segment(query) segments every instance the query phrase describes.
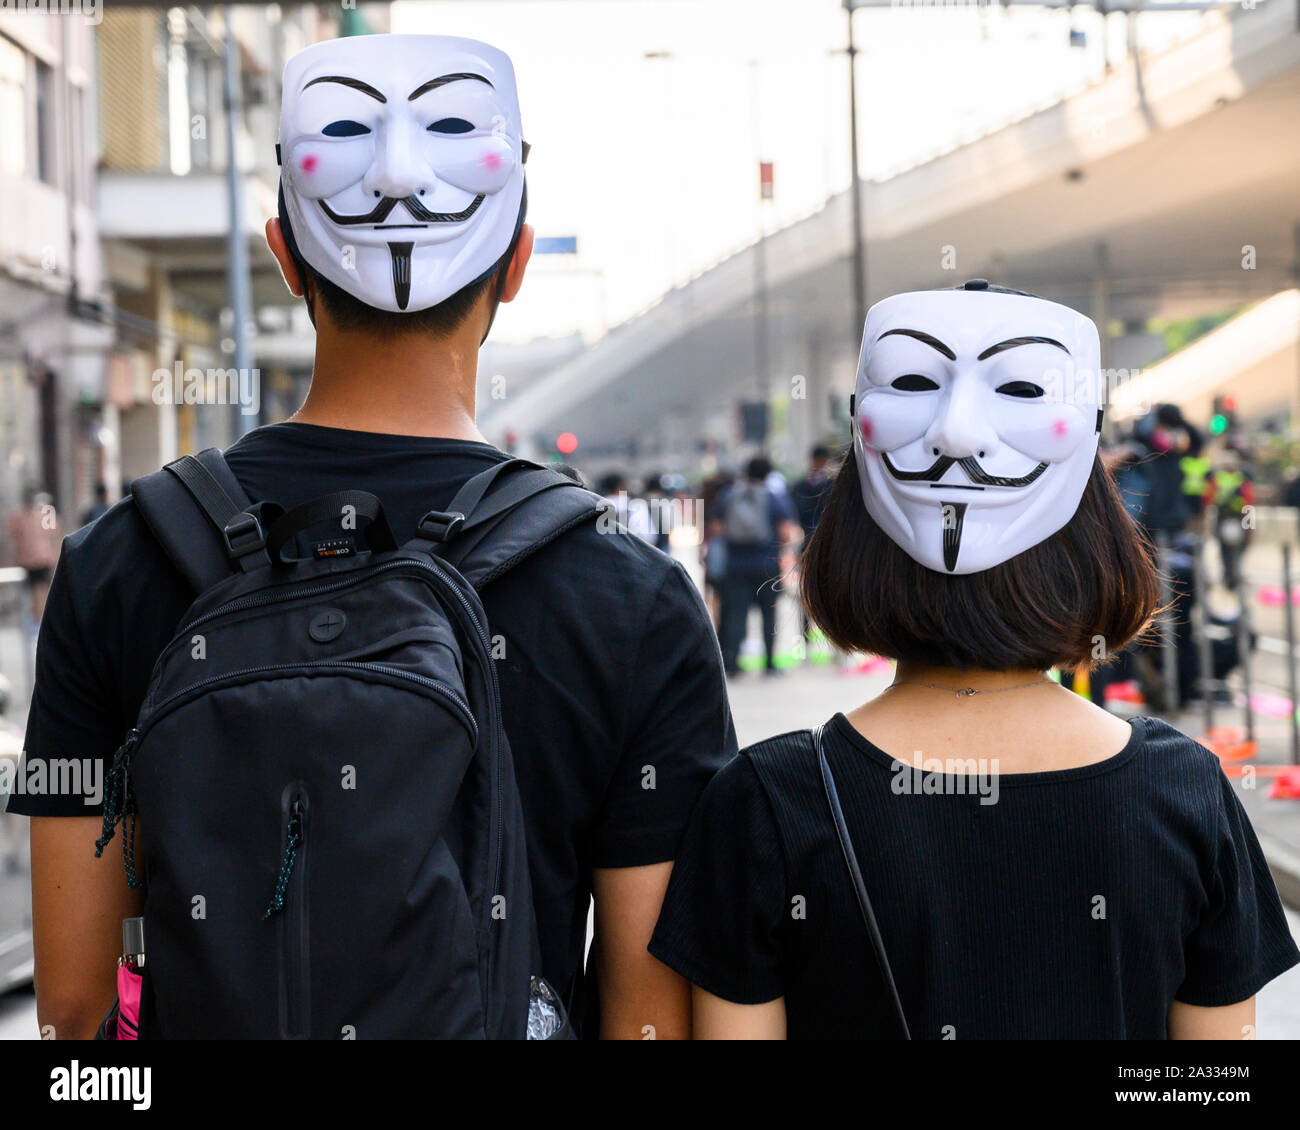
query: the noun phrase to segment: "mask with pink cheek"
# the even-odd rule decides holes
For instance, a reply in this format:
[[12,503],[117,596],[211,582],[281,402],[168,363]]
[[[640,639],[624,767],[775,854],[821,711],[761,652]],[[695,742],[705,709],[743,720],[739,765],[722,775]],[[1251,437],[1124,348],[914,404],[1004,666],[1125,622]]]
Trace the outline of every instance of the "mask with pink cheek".
[[299,252],[312,268],[366,304],[389,311],[417,311],[432,307],[491,271],[508,250],[517,232],[524,189],[524,145],[513,67],[506,54],[478,41],[441,36],[374,35],[342,38],[316,44],[292,56],[285,65],[279,143],[284,208]]
[[905,293],[882,300],[871,308],[866,319],[854,398],[854,446],[864,503],[871,516],[890,538],[927,569],[950,574],[974,573],[998,565],[1050,537],[1068,522],[1077,509],[1095,462],[1103,409],[1099,334],[1092,320],[1063,305],[975,280],[961,288]]

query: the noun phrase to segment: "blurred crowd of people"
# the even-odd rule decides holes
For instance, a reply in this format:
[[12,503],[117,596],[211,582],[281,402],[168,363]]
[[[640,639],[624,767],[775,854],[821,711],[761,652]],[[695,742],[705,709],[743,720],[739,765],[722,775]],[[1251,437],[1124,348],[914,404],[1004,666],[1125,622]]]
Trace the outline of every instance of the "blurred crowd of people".
[[[1204,599],[1203,626],[1211,635],[1211,677],[1221,681],[1240,663],[1240,650],[1236,625],[1244,604],[1242,558],[1255,530],[1255,479],[1250,450],[1234,435],[1213,436],[1186,418],[1177,404],[1157,404],[1116,441],[1102,446],[1101,459],[1113,472],[1128,514],[1162,552],[1172,608],[1171,636],[1157,635],[1091,675],[1093,701],[1104,702],[1107,688],[1123,681],[1135,684],[1144,701],[1158,709],[1186,708],[1199,694],[1200,654],[1195,637],[1193,609]],[[1216,580],[1196,559],[1210,541],[1217,543],[1220,571],[1217,581],[1238,596],[1236,609],[1227,614],[1215,613],[1197,581],[1200,575],[1207,590]],[[1166,676],[1166,646],[1175,648],[1176,690]]]
[[[1178,405],[1161,403],[1101,449],[1101,460],[1113,473],[1127,512],[1163,554],[1174,611],[1172,645],[1176,649],[1177,693],[1172,703],[1163,652],[1168,640],[1159,634],[1091,674],[1092,700],[1105,703],[1108,689],[1124,684],[1155,709],[1185,708],[1196,695],[1199,655],[1193,635],[1193,609],[1197,603],[1195,554],[1210,540],[1217,545],[1220,571],[1206,582],[1237,593],[1243,580],[1242,559],[1255,529],[1256,475],[1250,449],[1234,435],[1215,435],[1186,418]],[[838,461],[828,445],[813,447],[803,474],[788,477],[763,455],[753,456],[739,472],[720,471],[699,482],[697,500],[704,518],[696,524],[706,599],[714,620],[727,674],[738,675],[749,612],[756,606],[761,616],[763,673],[777,676],[776,609],[783,591],[797,597],[798,553],[817,525]],[[613,472],[599,481],[597,490],[614,503],[623,524],[666,552],[684,511],[668,503],[684,498],[693,485],[681,474],[650,474],[636,490],[627,475]],[[1234,613],[1225,615],[1207,611],[1207,621],[1217,629],[1211,650],[1217,680],[1225,677],[1239,662]],[[1293,474],[1278,501],[1300,510],[1300,477]],[[809,624],[800,610],[801,633],[806,640]]]
[[[807,472],[792,483],[765,455],[751,458],[739,474],[723,471],[708,477],[701,483],[695,522],[706,598],[718,636],[727,675],[738,675],[749,611],[756,606],[761,616],[764,674],[779,675],[776,650],[776,611],[779,596],[796,577],[797,551],[816,528],[835,469],[830,448],[820,444],[811,450]],[[683,475],[647,475],[639,493],[632,493],[627,475],[613,472],[598,480],[597,490],[612,503],[626,528],[667,552],[674,529],[686,512],[679,503],[689,484]],[[808,629],[805,617],[801,621],[804,637]]]

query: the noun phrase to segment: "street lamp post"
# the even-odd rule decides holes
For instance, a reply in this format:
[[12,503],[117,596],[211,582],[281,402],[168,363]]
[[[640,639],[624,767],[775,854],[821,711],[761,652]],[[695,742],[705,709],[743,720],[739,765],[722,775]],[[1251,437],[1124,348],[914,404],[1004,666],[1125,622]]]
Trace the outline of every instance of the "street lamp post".
[[859,164],[859,137],[858,128],[856,47],[854,36],[854,17],[855,5],[849,0],[845,0],[847,24],[847,52],[849,68],[850,148],[851,158],[851,197],[853,244],[852,253],[854,305],[853,341],[862,333],[867,311],[867,255],[865,241],[861,178]]
[[[228,260],[228,287],[233,319],[231,336],[234,343],[234,366],[239,384],[239,401],[244,396],[243,381],[256,379],[252,371],[250,346],[248,338],[251,315],[251,284],[249,260],[244,228],[243,197],[237,160],[236,130],[242,111],[239,46],[235,36],[232,5],[228,4],[223,9],[225,25],[224,91],[227,143],[227,180],[229,207]],[[256,425],[256,417],[242,413],[242,404],[237,403],[234,410],[235,429],[242,434]]]
[[[867,254],[862,196],[862,182],[859,169],[859,146],[854,15],[859,8],[899,8],[899,0],[842,0],[847,19],[847,52],[849,63],[849,86],[852,228],[853,232],[854,338],[860,335],[865,321],[868,297],[867,274]],[[1147,7],[1147,0],[996,0],[1002,7],[1021,6],[1051,8],[1091,7],[1103,16],[1111,12],[1124,12],[1131,16],[1143,11],[1208,11],[1233,7],[1233,0],[1167,0],[1153,7]],[[1103,46],[1107,71],[1112,66],[1103,34]]]

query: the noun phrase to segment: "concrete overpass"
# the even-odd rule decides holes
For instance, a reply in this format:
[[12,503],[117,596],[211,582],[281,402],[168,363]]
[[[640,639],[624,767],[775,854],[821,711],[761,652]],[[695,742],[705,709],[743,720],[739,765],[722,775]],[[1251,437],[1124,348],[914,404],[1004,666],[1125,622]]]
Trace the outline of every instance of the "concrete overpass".
[[1300,384],[1297,380],[1297,366],[1300,361],[1300,290],[1291,289],[1269,297],[1119,386],[1112,399],[1112,417],[1121,423],[1146,413],[1154,403],[1171,402],[1179,404],[1190,420],[1203,421],[1210,417],[1215,397],[1230,395],[1235,399],[1238,418],[1249,423],[1300,417]]
[[[1139,328],[1149,317],[1194,315],[1270,295],[1294,285],[1296,227],[1300,220],[1300,30],[1292,0],[1263,0],[1255,10],[1235,9],[1197,36],[1153,57],[1127,59],[1101,83],[864,188],[871,299],[904,289],[951,285],[979,275],[1064,301],[1126,331],[1106,342],[1111,368],[1146,365],[1161,351]],[[730,257],[503,402],[484,401],[481,425],[492,439],[512,430],[546,448],[562,430],[578,434],[584,464],[606,460],[685,468],[694,465],[702,439],[734,445],[736,401],[769,397],[787,417],[784,432],[793,458],[833,426],[832,408],[849,391],[859,333],[852,323],[850,198],[845,192],[829,200],[820,212]],[[756,258],[766,262],[770,364],[766,382],[756,374]]]

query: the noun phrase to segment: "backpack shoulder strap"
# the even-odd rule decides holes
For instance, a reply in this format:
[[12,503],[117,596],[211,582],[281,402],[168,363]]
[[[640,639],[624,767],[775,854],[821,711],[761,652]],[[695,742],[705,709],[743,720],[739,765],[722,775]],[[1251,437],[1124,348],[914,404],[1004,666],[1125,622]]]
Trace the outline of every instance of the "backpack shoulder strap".
[[185,455],[157,471],[135,480],[130,487],[133,498],[151,532],[195,591],[200,593],[237,571],[247,571],[260,565],[265,555],[265,537],[259,520],[249,512],[250,501],[219,450],[211,447],[195,456]]
[[419,521],[417,536],[406,547],[429,550],[457,569],[478,590],[569,530],[601,515],[609,504],[568,475],[518,458],[501,462],[467,481],[445,511],[431,511]]

